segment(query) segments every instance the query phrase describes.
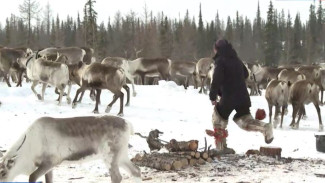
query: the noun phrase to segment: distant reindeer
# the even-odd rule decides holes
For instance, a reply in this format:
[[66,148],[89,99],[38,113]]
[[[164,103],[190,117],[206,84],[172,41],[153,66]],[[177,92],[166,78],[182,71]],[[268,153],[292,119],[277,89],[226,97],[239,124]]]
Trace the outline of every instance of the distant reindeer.
[[84,117],[58,118],[44,117],[37,119],[10,149],[0,159],[0,182],[6,182],[13,181],[17,176],[22,174],[30,176],[28,182],[36,182],[41,176],[45,175],[46,183],[53,183],[52,179],[53,175],[52,171],[54,167],[65,161],[71,162],[76,161],[86,160],[90,158],[102,159],[110,173],[112,183],[120,183],[122,179],[119,169],[121,167],[134,177],[136,182],[141,182],[141,170],[131,162],[128,157],[128,145],[129,137],[133,132],[132,124],[121,118],[112,116],[103,116],[99,117],[89,116]]
[[129,88],[126,84],[126,78],[124,70],[120,68],[113,67],[103,64],[95,62],[85,68],[84,72],[82,73],[81,84],[80,88],[77,91],[73,103],[72,107],[75,108],[77,104],[77,99],[79,94],[87,89],[96,89],[96,102],[95,106],[94,113],[98,113],[98,107],[100,99],[101,89],[108,89],[114,94],[112,102],[108,105],[105,111],[107,113],[109,113],[113,104],[120,98],[120,110],[118,115],[123,116],[123,105],[124,95],[121,91],[122,87],[127,91],[128,100],[126,105],[129,105]]
[[282,107],[281,118],[280,128],[282,128],[284,114],[285,112],[285,108],[287,107],[288,103],[289,93],[289,89],[288,84],[284,81],[272,79],[267,86],[265,94],[265,97],[268,103],[269,109],[269,123],[272,123],[272,109],[274,105],[275,107],[274,120],[273,127],[276,128],[279,122],[278,117],[279,112],[280,114],[280,107]]
[[258,89],[259,88],[261,87],[259,86],[265,82],[267,83],[273,79],[277,79],[278,74],[284,69],[282,68],[277,68],[265,66],[263,67],[262,67],[254,74],[256,81],[258,85]]
[[313,81],[305,80],[301,80],[296,82],[290,87],[289,98],[289,102],[293,105],[292,121],[290,125],[292,127],[298,129],[299,127],[299,122],[301,118],[302,114],[302,112],[299,113],[299,116],[297,121],[295,124],[295,119],[298,112],[302,110],[303,110],[305,104],[313,103],[317,111],[318,116],[319,120],[319,131],[323,131],[322,119],[321,119],[319,103],[319,86],[312,82]]
[[173,61],[171,64],[171,75],[172,79],[177,81],[181,81],[185,89],[187,89],[189,85],[189,82],[191,78],[194,80],[194,87],[197,88],[196,75],[196,63],[194,62],[186,61],[180,62],[182,61]]
[[297,81],[306,79],[306,76],[300,72],[299,72],[295,70],[293,70],[283,69],[278,75],[278,79],[281,80],[286,81],[288,84],[290,86]]
[[243,63],[246,67],[249,75],[246,80],[247,87],[251,88],[250,89],[250,96],[257,95],[261,95],[261,91],[259,89],[256,81],[255,74],[258,70],[258,68],[260,68],[259,64],[258,66],[257,66],[243,62]]
[[200,93],[202,93],[203,90],[205,94],[207,91],[207,89],[205,88],[205,84],[209,90],[210,88],[210,82],[208,82],[209,71],[211,76],[211,70],[213,70],[213,66],[214,62],[212,58],[202,58],[197,62],[196,67],[196,72],[197,76],[200,80],[201,84],[201,88],[199,92]]
[[[59,102],[59,106],[61,103],[65,88],[68,86],[67,101],[68,104],[72,103],[71,102],[70,95],[71,88],[71,84],[69,81],[69,70],[67,65],[63,63],[48,61],[42,58],[36,58],[33,55],[28,58],[21,59],[21,63],[25,63],[27,76],[33,82],[31,88],[33,92],[39,100],[40,100],[44,101],[44,97],[46,88],[48,84],[49,84],[56,87],[60,91]],[[35,88],[40,81],[43,84],[42,89],[42,95],[38,94],[35,89]]]
[[136,95],[136,93],[134,83],[134,77],[130,72],[128,64],[129,61],[127,59],[120,57],[107,57],[103,59],[101,63],[102,64],[110,65],[110,66],[118,68],[119,67],[123,69],[124,69],[125,74],[127,79],[131,82],[133,93],[134,98]]

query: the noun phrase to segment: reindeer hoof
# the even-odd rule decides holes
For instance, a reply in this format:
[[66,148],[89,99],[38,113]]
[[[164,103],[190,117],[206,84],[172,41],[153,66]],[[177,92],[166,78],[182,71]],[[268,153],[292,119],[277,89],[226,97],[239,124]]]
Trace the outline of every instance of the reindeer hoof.
[[299,130],[299,125],[296,124],[292,126],[292,128],[297,130],[298,128]]
[[40,94],[37,94],[38,100],[42,100],[42,98]]
[[90,98],[93,102],[94,101],[96,100],[94,95],[91,95]]
[[274,129],[276,129],[279,123],[279,119],[274,119],[273,124]]
[[111,111],[111,107],[109,106],[108,105],[105,111],[107,113],[109,113]]
[[128,103],[126,103],[125,106],[130,106],[130,104]]
[[303,118],[301,119],[306,120],[307,118],[307,116],[305,115],[301,117]]
[[320,125],[319,128],[319,132],[322,132],[323,130],[323,125]]
[[133,97],[136,97],[137,93],[134,92],[133,95]]
[[93,113],[95,114],[99,114],[99,111],[98,110],[94,110]]
[[72,103],[72,107],[74,110],[77,106],[77,103],[75,102]]
[[118,116],[123,117],[125,115],[123,113],[119,113]]
[[71,99],[69,98],[67,98],[67,103],[70,104],[71,104]]

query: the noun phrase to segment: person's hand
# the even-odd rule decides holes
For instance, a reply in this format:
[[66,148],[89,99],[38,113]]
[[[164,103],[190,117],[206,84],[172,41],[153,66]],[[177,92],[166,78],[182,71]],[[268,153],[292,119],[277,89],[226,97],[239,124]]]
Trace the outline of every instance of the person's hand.
[[213,105],[216,105],[217,102],[215,101],[211,101],[212,106]]

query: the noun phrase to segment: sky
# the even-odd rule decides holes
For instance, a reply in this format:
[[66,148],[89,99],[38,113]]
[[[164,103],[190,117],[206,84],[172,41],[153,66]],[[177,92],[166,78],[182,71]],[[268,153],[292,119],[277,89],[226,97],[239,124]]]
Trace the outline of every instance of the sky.
[[[115,0],[96,0],[95,9],[98,13],[98,23],[107,22],[110,16],[112,21],[116,13],[120,11],[122,15],[127,15],[131,10],[136,13],[136,15],[143,18],[145,5],[155,15],[163,11],[166,16],[173,18],[183,18],[187,10],[189,10],[190,16],[198,20],[199,8],[201,2],[203,19],[205,22],[209,22],[215,19],[216,13],[219,12],[219,16],[226,21],[227,16],[235,18],[237,9],[240,15],[246,16],[250,19],[253,20],[256,15],[257,5],[259,1],[262,17],[266,19],[266,14],[270,0]],[[82,11],[86,0],[35,0],[39,2],[42,9],[40,13],[42,14],[48,1],[52,10],[52,14],[55,18],[58,14],[61,19],[65,19],[69,15],[73,17],[77,17],[78,11],[82,15]],[[284,10],[286,14],[290,11],[291,17],[295,17],[295,13],[299,12],[303,21],[308,19],[310,5],[313,3],[313,0],[272,0],[275,8],[279,10]],[[11,15],[11,14],[20,15],[18,6],[23,3],[24,0],[0,0],[1,4],[0,9],[0,21],[3,26],[5,23],[5,19]],[[316,6],[318,6],[318,0],[316,0]]]

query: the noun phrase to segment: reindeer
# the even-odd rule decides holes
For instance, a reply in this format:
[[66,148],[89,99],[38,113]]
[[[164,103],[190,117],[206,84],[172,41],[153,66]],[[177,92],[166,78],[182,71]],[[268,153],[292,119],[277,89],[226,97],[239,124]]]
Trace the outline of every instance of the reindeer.
[[289,88],[288,84],[285,81],[272,79],[267,86],[266,90],[265,97],[268,103],[269,109],[269,123],[272,123],[272,110],[273,106],[275,106],[275,110],[273,127],[276,128],[279,122],[278,117],[279,112],[280,114],[280,107],[282,107],[281,118],[280,128],[282,128],[284,114],[285,112],[285,108],[286,108],[288,104]]
[[320,69],[320,74],[321,88],[324,90],[321,90],[321,104],[324,104],[323,99],[323,94],[325,87],[325,71],[323,68],[321,71]]
[[207,83],[208,74],[211,69],[213,69],[212,66],[214,62],[212,58],[202,58],[197,62],[196,66],[196,70],[197,76],[199,79],[201,83],[201,88],[199,92],[200,93],[202,93],[203,90],[205,94],[207,91],[207,89],[205,89],[205,85],[207,85],[208,89],[210,89],[209,86],[210,86],[208,81]]
[[129,68],[128,63],[129,61],[124,58],[120,57],[107,57],[103,59],[101,63],[104,64],[109,65],[113,67],[119,67],[123,69],[125,69],[124,70],[126,77],[131,83],[133,91],[133,95],[135,98],[136,94],[134,83],[134,78],[130,72],[128,68]]
[[114,67],[96,62],[94,62],[85,68],[84,72],[82,73],[81,84],[80,88],[77,90],[72,106],[74,109],[77,105],[77,99],[79,94],[87,89],[96,89],[96,102],[95,106],[94,113],[98,113],[98,106],[100,99],[101,89],[108,89],[114,94],[112,102],[108,105],[105,111],[107,113],[109,113],[111,109],[113,104],[115,103],[118,98],[120,98],[120,110],[118,115],[123,116],[123,101],[124,95],[121,91],[122,86],[127,92],[127,96],[128,100],[126,104],[128,107],[129,103],[129,88],[126,84],[126,78],[125,73],[123,69]]
[[47,48],[40,51],[38,53],[40,56],[41,57],[49,55],[51,55],[59,53],[68,57],[67,65],[72,64],[76,64],[80,61],[83,61],[84,56],[86,55],[86,51],[83,49],[76,47],[72,47],[58,48],[50,47],[52,48]]
[[120,166],[135,178],[136,182],[141,182],[141,174],[140,169],[131,162],[128,157],[128,145],[129,137],[133,132],[132,124],[121,118],[113,116],[102,116],[98,117],[92,116],[87,116],[83,117],[59,118],[44,117],[37,119],[9,150],[8,150],[0,160],[0,182],[6,182],[13,181],[19,174],[29,175],[29,182],[36,182],[39,178],[45,174],[46,183],[52,183],[53,168],[65,161],[73,162],[90,159],[88,158],[102,159],[110,173],[112,183],[120,183],[122,179],[119,169]]
[[171,60],[164,58],[156,58],[152,59],[144,58],[138,58],[136,59],[128,62],[127,66],[130,73],[134,78],[135,76],[136,75],[140,75],[142,82],[143,85],[145,80],[146,75],[154,75],[159,74],[164,80],[168,80],[170,78],[170,74]]
[[258,70],[260,67],[259,63],[258,65],[254,65],[250,63],[243,62],[244,66],[245,65],[248,72],[248,76],[246,80],[246,84],[250,89],[250,96],[257,95],[261,95],[261,92],[258,87],[257,84],[255,76],[255,74]]
[[297,81],[306,79],[306,76],[300,72],[295,70],[293,70],[283,69],[278,75],[278,79],[281,80],[285,81],[287,82],[289,87],[294,83]]
[[[48,84],[54,86],[60,90],[59,103],[58,103],[60,106],[65,89],[68,84],[67,103],[69,104],[71,103],[70,94],[71,88],[71,84],[69,81],[69,70],[67,65],[62,63],[55,62],[44,60],[46,59],[40,58],[36,59],[36,54],[35,56],[31,55],[28,59],[21,59],[22,61],[20,62],[25,63],[27,70],[27,76],[31,81],[32,79],[32,84],[31,88],[33,92],[38,98],[40,100],[44,101],[44,98],[45,90]],[[38,94],[35,89],[35,86],[40,82],[44,83],[43,84],[42,89],[42,95]]]
[[9,48],[3,48],[1,49],[0,50],[0,71],[2,71],[4,75],[4,78],[9,88],[10,87],[11,87],[10,81],[9,80],[12,72],[13,73],[17,73],[18,77],[18,81],[16,87],[21,86],[22,80],[22,76],[25,69],[21,65],[18,60],[21,58],[27,57],[25,52],[21,50],[17,50]]
[[280,68],[277,68],[265,66],[263,67],[262,67],[254,74],[256,81],[258,85],[258,89],[259,88],[261,87],[259,85],[263,84],[264,82],[268,83],[269,81],[273,79],[277,79],[278,74],[284,69]]
[[[301,80],[296,82],[290,87],[289,96],[289,102],[293,105],[292,121],[290,125],[293,128],[298,129],[299,127],[299,122],[303,113],[298,111],[302,111],[305,104],[313,103],[317,111],[318,116],[319,120],[319,131],[323,131],[323,127],[320,113],[319,100],[319,86],[314,83],[314,82],[307,80]],[[295,119],[298,112],[299,112],[299,114],[297,122],[295,124]]]
[[197,88],[197,83],[195,78],[196,72],[196,63],[187,61],[183,62],[178,61],[176,62],[172,62],[171,65],[171,77],[175,80],[181,80],[183,81],[183,85],[186,90],[189,85],[189,81],[192,77],[194,81],[194,87]]

